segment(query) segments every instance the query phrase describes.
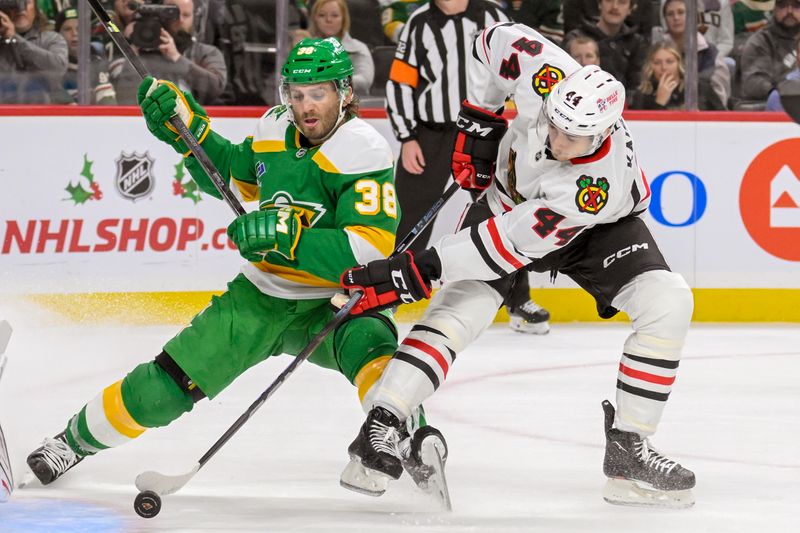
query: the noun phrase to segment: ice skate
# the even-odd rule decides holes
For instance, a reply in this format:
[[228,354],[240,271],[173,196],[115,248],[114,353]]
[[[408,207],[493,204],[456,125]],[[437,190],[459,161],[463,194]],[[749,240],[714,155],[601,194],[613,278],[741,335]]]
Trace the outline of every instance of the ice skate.
[[445,466],[448,454],[447,443],[439,430],[430,426],[425,426],[416,431],[410,440],[410,447],[407,454],[403,456],[401,460],[403,467],[420,489],[434,498],[447,511],[452,510],[452,506],[445,474]]
[[604,499],[611,504],[652,507],[685,508],[692,506],[695,501],[691,490],[695,485],[695,477],[694,473],[668,458],[650,446],[649,441],[636,433],[623,431],[612,428],[615,411],[611,403],[606,400],[603,404],[605,419],[606,447],[603,468],[605,475],[609,478],[603,492]]
[[449,494],[444,473],[444,467],[447,456],[447,446],[443,436],[438,430],[430,426],[418,427],[424,416],[419,409],[403,424],[389,411],[380,406],[372,409],[358,435],[348,449],[350,461],[341,475],[340,484],[347,489],[371,496],[379,496],[384,493],[389,481],[399,479],[403,471],[407,471],[416,485],[424,492],[431,495],[447,510],[451,509]]
[[400,449],[401,442],[406,441],[405,447],[411,447],[407,431],[395,415],[381,407],[375,407],[369,413],[357,436],[347,449],[351,460],[340,476],[340,483],[344,488],[372,496],[381,496],[385,491],[390,479],[399,479],[403,471],[401,460],[402,453]]
[[52,438],[46,438],[42,446],[33,451],[27,458],[27,464],[33,473],[43,485],[48,485],[60,477],[68,470],[83,460],[84,456],[78,455],[71,449],[67,443],[65,433],[63,432]]
[[512,330],[523,333],[542,335],[549,333],[549,325],[550,313],[545,309],[532,300],[529,300],[518,307],[508,309],[509,315],[509,326]]

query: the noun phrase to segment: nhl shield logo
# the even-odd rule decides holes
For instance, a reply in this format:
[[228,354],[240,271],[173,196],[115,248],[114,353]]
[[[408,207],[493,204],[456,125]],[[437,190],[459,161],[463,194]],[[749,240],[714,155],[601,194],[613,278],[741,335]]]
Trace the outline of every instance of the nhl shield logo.
[[134,201],[148,196],[152,191],[154,187],[154,177],[152,171],[154,160],[150,157],[148,152],[142,155],[137,153],[129,154],[122,152],[121,156],[116,160],[117,170],[115,181],[116,188],[122,197]]

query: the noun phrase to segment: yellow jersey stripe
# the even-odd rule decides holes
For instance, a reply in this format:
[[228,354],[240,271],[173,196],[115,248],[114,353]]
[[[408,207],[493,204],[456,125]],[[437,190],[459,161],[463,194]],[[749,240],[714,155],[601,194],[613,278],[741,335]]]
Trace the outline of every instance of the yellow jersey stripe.
[[258,263],[253,263],[259,270],[270,273],[293,282],[299,283],[305,285],[319,287],[329,287],[340,288],[339,283],[327,280],[303,271],[297,270],[293,268],[275,265],[265,261]]
[[258,184],[251,183],[239,180],[232,176],[231,178],[238,189],[241,192],[243,200],[246,202],[254,201],[260,198],[260,188]]
[[321,151],[317,151],[312,158],[312,159],[318,166],[321,170],[330,173],[334,173],[339,174],[340,172],[335,166]]
[[345,229],[358,235],[375,247],[384,257],[388,257],[394,249],[396,237],[394,234],[380,228],[369,226],[348,226]]
[[252,150],[256,153],[278,152],[285,151],[286,147],[284,140],[260,140],[252,142]]

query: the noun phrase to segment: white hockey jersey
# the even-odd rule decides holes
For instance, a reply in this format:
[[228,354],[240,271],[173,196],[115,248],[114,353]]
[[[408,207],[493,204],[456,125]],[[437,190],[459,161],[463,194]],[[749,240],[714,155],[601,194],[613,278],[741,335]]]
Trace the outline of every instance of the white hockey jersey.
[[[528,265],[533,260],[563,247],[583,231],[597,224],[612,223],[623,217],[645,211],[651,193],[636,158],[633,140],[623,120],[617,122],[612,133],[594,154],[564,162],[557,161],[548,153],[546,128],[537,132],[537,124],[544,99],[554,84],[580,68],[579,64],[559,47],[528,26],[515,23],[500,23],[486,28],[477,36],[469,62],[468,100],[473,104],[492,111],[500,109],[508,96],[513,95],[518,113],[501,142],[498,154],[496,178],[487,192],[487,199],[495,216],[480,224],[445,237],[435,245],[442,262],[442,282],[466,279],[489,280],[504,276]],[[598,99],[597,106],[606,104]]]

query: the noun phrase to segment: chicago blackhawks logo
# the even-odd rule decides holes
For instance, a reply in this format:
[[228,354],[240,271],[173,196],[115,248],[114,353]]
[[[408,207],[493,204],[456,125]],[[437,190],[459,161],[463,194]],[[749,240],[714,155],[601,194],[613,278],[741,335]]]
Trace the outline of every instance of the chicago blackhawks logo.
[[580,212],[592,214],[597,214],[607,204],[609,185],[608,180],[604,178],[598,178],[596,184],[591,176],[582,175],[576,182],[579,189],[576,195],[575,201]]
[[152,174],[152,169],[154,160],[150,157],[148,152],[141,154],[136,153],[130,154],[122,152],[121,156],[116,160],[117,168],[117,172],[115,183],[117,190],[123,198],[135,201],[147,196],[152,192],[154,185],[154,178]]
[[546,63],[532,78],[532,86],[535,92],[543,98],[549,94],[553,86],[564,78],[564,72],[561,70]]
[[102,199],[103,195],[98,184],[94,179],[92,169],[93,161],[88,160],[87,154],[84,154],[84,158],[83,169],[79,175],[88,181],[89,190],[84,188],[80,180],[74,185],[70,182],[65,190],[69,193],[71,200],[77,205],[82,204],[90,200],[98,201]]

